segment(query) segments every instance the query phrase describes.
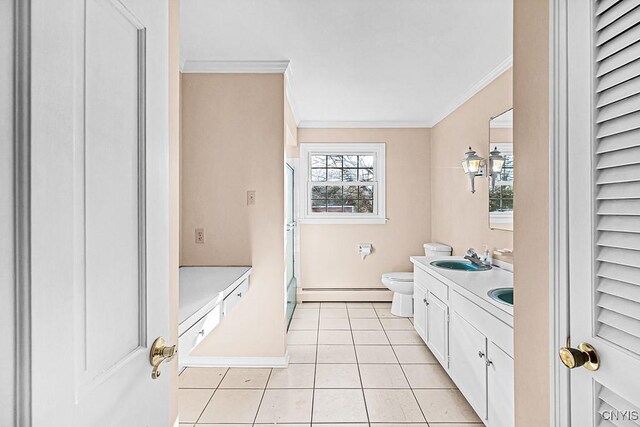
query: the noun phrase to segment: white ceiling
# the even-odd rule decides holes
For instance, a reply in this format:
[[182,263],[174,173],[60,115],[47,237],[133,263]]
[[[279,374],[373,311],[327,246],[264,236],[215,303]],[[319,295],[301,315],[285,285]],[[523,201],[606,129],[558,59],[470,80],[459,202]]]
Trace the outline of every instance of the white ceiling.
[[183,61],[266,61],[289,60],[292,95],[296,115],[302,126],[432,126],[510,65],[512,50],[512,0],[181,0],[181,56]]

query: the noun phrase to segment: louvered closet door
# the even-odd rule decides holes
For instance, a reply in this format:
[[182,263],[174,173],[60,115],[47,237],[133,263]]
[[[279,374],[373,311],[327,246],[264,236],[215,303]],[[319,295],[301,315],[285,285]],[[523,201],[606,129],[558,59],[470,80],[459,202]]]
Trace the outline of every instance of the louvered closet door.
[[640,0],[568,0],[568,126],[569,160],[570,320],[571,345],[575,347],[582,342],[590,343],[600,354],[601,366],[595,373],[579,367],[571,371],[571,417],[573,426],[640,426],[640,303]]

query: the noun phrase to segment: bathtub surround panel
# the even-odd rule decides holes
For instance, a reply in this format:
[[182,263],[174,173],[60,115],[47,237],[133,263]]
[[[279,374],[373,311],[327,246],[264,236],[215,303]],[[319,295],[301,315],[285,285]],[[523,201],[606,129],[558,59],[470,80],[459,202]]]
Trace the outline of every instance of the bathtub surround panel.
[[[285,358],[284,269],[284,190],[285,98],[283,74],[203,74],[182,74],[182,200],[181,266],[207,265],[215,266],[252,265],[251,290],[228,318],[203,341],[194,353],[200,356],[254,358]],[[194,228],[204,228],[206,233],[205,244],[195,244]],[[247,205],[246,191],[256,191],[256,205]]]
[[[319,129],[300,128],[298,132],[298,143],[353,143],[380,142],[386,143],[386,211],[389,221],[382,225],[316,225],[304,224],[300,226],[301,256],[300,262],[301,272],[302,299],[308,292],[310,299],[317,300],[390,300],[391,295],[381,283],[381,274],[390,271],[412,271],[408,256],[423,254],[423,243],[430,241],[430,130],[426,129]],[[363,260],[357,252],[357,245],[363,242],[372,243],[374,252]]]
[[510,68],[431,129],[431,236],[433,241],[441,242],[452,246],[454,255],[463,255],[468,247],[474,247],[479,253],[485,243],[493,248],[513,248],[513,232],[489,229],[488,208],[488,178],[476,177],[476,193],[472,194],[469,190],[469,179],[464,173],[460,162],[470,145],[484,159],[489,158],[489,120],[513,107],[513,74]]

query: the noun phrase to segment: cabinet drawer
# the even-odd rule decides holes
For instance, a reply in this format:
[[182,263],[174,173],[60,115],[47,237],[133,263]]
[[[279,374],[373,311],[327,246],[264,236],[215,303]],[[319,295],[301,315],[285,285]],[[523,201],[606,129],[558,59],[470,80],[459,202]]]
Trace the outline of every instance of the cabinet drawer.
[[421,284],[429,290],[433,294],[445,303],[449,301],[449,290],[448,286],[432,276],[425,271],[417,267],[414,270],[414,281]]
[[224,305],[223,316],[225,317],[232,311],[235,306],[246,293],[249,288],[249,279],[245,280],[239,285],[225,298],[223,303]]
[[454,311],[458,313],[488,338],[495,343],[506,352],[509,356],[513,356],[513,329],[508,325],[489,313],[466,298],[454,291],[452,294],[451,306]]
[[217,305],[206,315],[180,336],[178,340],[178,349],[179,359],[182,360],[191,353],[192,349],[198,345],[220,322],[222,317],[222,303]]

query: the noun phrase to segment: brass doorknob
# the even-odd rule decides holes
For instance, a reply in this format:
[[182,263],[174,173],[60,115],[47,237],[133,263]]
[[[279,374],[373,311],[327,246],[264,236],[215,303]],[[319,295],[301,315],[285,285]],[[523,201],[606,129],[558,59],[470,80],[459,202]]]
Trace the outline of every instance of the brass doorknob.
[[594,348],[590,344],[582,343],[577,348],[567,347],[562,347],[559,351],[560,358],[564,365],[570,369],[576,368],[582,366],[591,371],[595,371],[599,369],[600,361],[598,354]]
[[166,342],[164,338],[158,337],[154,342],[151,348],[149,357],[150,363],[153,367],[152,374],[152,379],[156,379],[162,374],[159,370],[160,365],[165,361],[169,360],[175,356],[176,349],[176,345],[170,346],[166,346]]

